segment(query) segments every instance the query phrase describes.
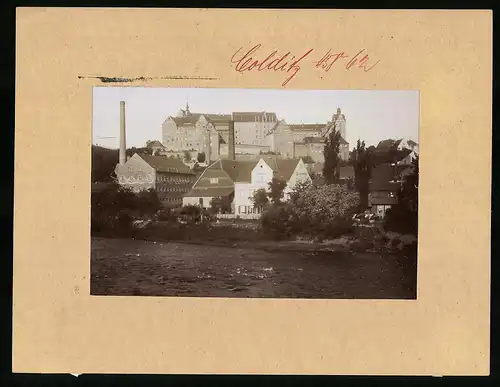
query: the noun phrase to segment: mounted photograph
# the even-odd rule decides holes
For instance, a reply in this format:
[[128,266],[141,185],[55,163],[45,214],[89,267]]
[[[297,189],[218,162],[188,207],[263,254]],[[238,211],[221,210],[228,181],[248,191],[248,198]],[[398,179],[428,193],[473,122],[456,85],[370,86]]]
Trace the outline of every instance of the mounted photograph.
[[289,90],[255,89],[114,87],[93,87],[90,208],[91,216],[91,296],[138,296],[323,299],[398,299],[415,300],[417,295],[418,197],[419,167],[419,92],[415,90]]

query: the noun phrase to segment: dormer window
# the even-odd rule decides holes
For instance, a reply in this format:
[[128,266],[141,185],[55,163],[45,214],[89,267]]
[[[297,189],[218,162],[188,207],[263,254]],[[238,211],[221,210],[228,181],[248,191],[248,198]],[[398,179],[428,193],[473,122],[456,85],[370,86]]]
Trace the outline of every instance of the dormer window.
[[213,177],[215,178],[210,178],[210,184],[218,184],[219,182],[219,181],[218,177]]

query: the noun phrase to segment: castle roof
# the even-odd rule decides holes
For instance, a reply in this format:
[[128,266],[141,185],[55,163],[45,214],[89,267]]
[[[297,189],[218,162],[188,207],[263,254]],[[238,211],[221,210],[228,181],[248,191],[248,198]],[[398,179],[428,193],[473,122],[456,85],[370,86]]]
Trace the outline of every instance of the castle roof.
[[290,124],[289,126],[290,130],[295,131],[320,131],[320,132],[325,128],[327,124],[319,124],[315,123],[317,124]]
[[262,121],[273,122],[277,121],[276,113],[260,112],[232,112],[232,119],[236,122],[249,122]]

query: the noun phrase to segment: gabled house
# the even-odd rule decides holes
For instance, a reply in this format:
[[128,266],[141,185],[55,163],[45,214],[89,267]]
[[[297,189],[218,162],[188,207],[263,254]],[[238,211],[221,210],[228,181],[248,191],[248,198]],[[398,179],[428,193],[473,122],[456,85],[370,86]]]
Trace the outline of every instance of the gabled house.
[[[401,139],[397,140],[390,139],[379,142],[372,155],[373,166],[369,186],[369,205],[371,212],[383,217],[389,208],[398,203],[398,196],[404,176],[412,171],[412,167],[411,162],[417,155],[415,151],[410,149],[403,145]],[[413,142],[414,149],[417,144]]]
[[199,205],[209,209],[211,200],[215,197],[227,197],[232,199],[232,213],[236,215],[242,215],[260,213],[259,209],[255,208],[252,200],[254,192],[262,188],[268,190],[273,177],[277,178],[286,182],[285,195],[285,200],[296,185],[301,182],[312,182],[305,165],[301,159],[285,159],[268,157],[264,156],[257,161],[245,161],[219,160],[209,166],[195,183],[191,191],[184,195],[183,204]]
[[158,155],[166,150],[165,146],[159,141],[158,140],[154,140],[152,141],[148,141],[146,144],[146,148],[150,149],[152,151],[152,155]]
[[195,174],[181,160],[162,156],[155,156],[140,154],[135,154],[131,157],[122,165],[117,165],[115,172],[119,184],[130,189],[135,192],[152,189],[156,191],[159,199],[164,206],[169,207],[178,207],[182,205],[182,196],[190,190],[195,180]]

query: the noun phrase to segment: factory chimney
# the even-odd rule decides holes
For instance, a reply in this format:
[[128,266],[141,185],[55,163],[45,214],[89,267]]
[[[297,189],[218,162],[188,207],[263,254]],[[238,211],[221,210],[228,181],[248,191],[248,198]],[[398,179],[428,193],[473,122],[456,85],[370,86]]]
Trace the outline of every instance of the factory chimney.
[[125,103],[124,101],[120,101],[120,137],[119,160],[119,165],[124,165],[126,161],[126,135],[125,112]]
[[234,120],[230,120],[229,122],[228,131],[228,157],[229,159],[234,161],[235,159],[235,145],[234,124]]
[[212,144],[211,143],[211,132],[209,128],[207,131],[206,139],[207,139],[206,149],[207,147],[206,159],[206,163],[209,164],[210,164],[212,160],[211,159]]

